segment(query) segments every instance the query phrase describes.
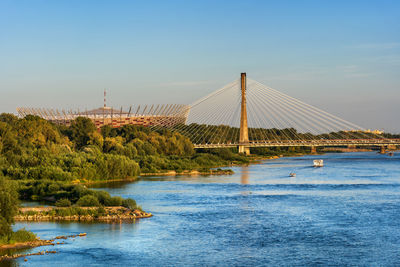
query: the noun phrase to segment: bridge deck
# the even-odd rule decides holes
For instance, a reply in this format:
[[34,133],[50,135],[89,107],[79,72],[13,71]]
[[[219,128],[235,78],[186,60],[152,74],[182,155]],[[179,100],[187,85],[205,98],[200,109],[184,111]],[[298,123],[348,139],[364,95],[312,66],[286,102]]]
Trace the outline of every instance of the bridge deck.
[[381,146],[396,145],[400,145],[400,139],[355,139],[353,140],[318,140],[300,141],[302,140],[294,141],[251,141],[247,143],[239,143],[217,144],[195,144],[193,148],[222,148],[242,146],[249,147],[288,147],[295,146],[312,147],[323,146],[327,147],[329,146],[333,147],[338,146],[347,146],[351,145],[360,146]]

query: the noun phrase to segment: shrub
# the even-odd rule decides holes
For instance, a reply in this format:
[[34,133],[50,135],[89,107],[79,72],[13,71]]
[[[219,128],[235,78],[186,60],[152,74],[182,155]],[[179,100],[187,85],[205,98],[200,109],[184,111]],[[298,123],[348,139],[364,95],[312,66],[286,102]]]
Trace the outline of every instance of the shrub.
[[63,209],[56,209],[55,211],[55,215],[57,216],[66,217],[64,216],[69,216],[73,215],[72,208],[67,208]]
[[137,204],[135,200],[130,198],[126,199],[125,198],[122,202],[122,206],[129,209],[133,210],[137,208]]
[[111,197],[109,193],[105,191],[101,190],[102,191],[96,191],[96,195],[100,203],[105,206],[111,206]]
[[2,238],[2,241],[1,239],[0,243],[8,243],[9,237],[12,231],[11,224],[6,221],[5,218],[4,218],[0,216],[0,238]]
[[104,207],[98,207],[97,210],[97,215],[100,216],[104,216],[106,213],[106,209],[105,211]]
[[60,187],[58,184],[54,183],[53,183],[49,185],[48,188],[48,192],[50,193],[54,193],[58,191],[59,191]]
[[73,209],[72,207],[72,215],[76,215],[83,216],[90,215],[91,211],[90,213],[90,210],[86,209],[83,209],[78,207],[74,207]]
[[11,241],[16,242],[26,242],[36,240],[36,238],[37,238],[35,234],[29,231],[25,230],[25,228],[23,228],[17,231],[12,233],[11,236]]
[[87,207],[100,206],[100,202],[99,201],[95,196],[91,195],[85,195],[78,200],[76,204],[79,206],[83,207]]
[[123,201],[124,200],[120,197],[116,196],[117,197],[112,197],[110,202],[110,206],[121,206]]
[[7,180],[1,175],[2,173],[0,172],[0,212],[0,235],[7,235],[11,234],[11,225],[14,221],[14,217],[18,212],[18,195],[17,188],[15,183]]
[[38,214],[40,212],[37,211],[29,210],[25,212],[22,214],[29,216],[33,216]]
[[56,201],[55,205],[58,207],[70,207],[71,205],[71,201],[68,199],[67,199],[63,198],[65,199],[60,199]]

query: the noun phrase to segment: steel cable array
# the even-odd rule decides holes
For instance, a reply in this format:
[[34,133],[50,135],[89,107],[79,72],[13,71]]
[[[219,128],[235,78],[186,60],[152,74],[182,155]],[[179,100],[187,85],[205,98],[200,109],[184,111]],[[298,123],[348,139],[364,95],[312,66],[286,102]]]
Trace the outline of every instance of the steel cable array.
[[[327,139],[366,139],[371,138],[382,139],[382,135],[370,133],[361,127],[287,95],[251,79],[247,79],[246,93],[247,115],[250,142],[257,143],[303,141]],[[187,109],[178,112],[190,112],[185,124],[173,125],[170,129],[181,133],[189,137],[194,144],[237,144],[239,137],[241,96],[241,87],[240,80],[236,80],[231,83],[193,103]],[[153,125],[152,128],[159,128],[161,125]]]

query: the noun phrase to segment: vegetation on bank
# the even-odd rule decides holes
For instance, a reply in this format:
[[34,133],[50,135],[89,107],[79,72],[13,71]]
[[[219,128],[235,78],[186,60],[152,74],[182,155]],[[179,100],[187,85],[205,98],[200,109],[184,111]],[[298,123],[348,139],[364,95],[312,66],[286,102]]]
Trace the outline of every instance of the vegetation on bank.
[[14,217],[18,211],[18,201],[17,184],[14,182],[8,180],[0,174],[0,233],[0,243],[5,243],[12,242],[14,233],[12,230],[11,226],[14,221]]
[[70,207],[74,206],[81,207],[91,207],[114,206],[122,206],[131,209],[142,209],[137,205],[135,200],[130,198],[124,199],[118,196],[112,197],[108,192],[101,190],[95,190],[86,188],[84,185],[76,184],[68,184],[57,181],[44,180],[42,181],[20,181],[19,188],[19,196],[21,200],[30,201],[36,201],[49,203],[58,207]]
[[[212,168],[234,164],[244,164],[249,163],[249,158],[237,153],[237,148],[202,150],[195,151],[188,132],[186,138],[184,130],[180,133],[162,129],[154,130],[140,126],[128,125],[118,128],[107,126],[102,127],[100,133],[90,119],[80,117],[73,121],[70,127],[57,125],[36,116],[29,115],[24,118],[18,118],[10,114],[0,114],[0,172],[11,179],[23,181],[32,180],[48,180],[75,183],[91,181],[102,181],[120,179],[137,176],[141,173],[156,173],[174,171],[178,173],[195,170],[205,172]],[[308,153],[309,148],[294,147],[296,148],[252,148],[251,153],[256,155],[269,156],[302,153]],[[286,129],[281,130],[271,129],[277,136],[285,136],[294,130]],[[226,126],[213,126],[221,129],[225,131]],[[268,131],[264,131],[261,135],[267,135]],[[205,141],[209,138],[205,133]],[[237,131],[235,127],[230,131]]]
[[89,206],[91,207],[78,207],[74,206],[72,207],[36,207],[22,208],[14,219],[18,221],[101,221],[105,222],[124,221],[131,221],[140,218],[152,217],[152,213],[147,213],[138,209],[130,209],[122,206],[104,207],[103,206],[97,207]]
[[14,218],[18,211],[18,198],[17,185],[15,182],[7,180],[0,172],[0,245],[8,244],[12,244],[22,242],[26,242],[36,240],[36,236],[32,233],[23,229],[14,232],[11,227],[14,222]]
[[248,162],[247,158],[235,154],[228,150],[222,153],[215,151],[211,153],[195,153],[191,140],[178,133],[174,133],[166,130],[152,131],[148,128],[138,126],[128,125],[115,129],[105,125],[99,133],[88,118],[77,118],[70,127],[56,125],[38,117],[29,115],[24,118],[20,119],[10,114],[0,114],[0,172],[14,180],[48,180],[69,182],[96,181],[116,179],[123,179],[127,177],[134,177],[142,173],[153,173],[173,170],[179,172],[186,170],[197,170],[201,171],[233,162],[240,163]]
[[9,236],[7,235],[0,236],[0,247],[1,245],[10,244],[21,243],[25,242],[29,242],[37,240],[37,236],[33,233],[29,231],[28,231],[23,228],[24,229],[20,229],[14,232],[11,232]]

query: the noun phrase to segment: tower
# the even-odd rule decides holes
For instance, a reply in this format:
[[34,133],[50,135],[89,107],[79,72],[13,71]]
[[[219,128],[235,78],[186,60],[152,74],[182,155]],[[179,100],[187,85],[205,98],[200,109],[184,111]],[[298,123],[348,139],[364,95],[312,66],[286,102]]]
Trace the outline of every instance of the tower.
[[246,73],[241,73],[241,108],[240,127],[239,148],[239,153],[243,153],[246,155],[250,155],[250,149],[246,144],[248,145],[249,141],[248,131],[247,114],[246,93]]
[[104,106],[102,107],[106,108],[106,89],[104,89]]

